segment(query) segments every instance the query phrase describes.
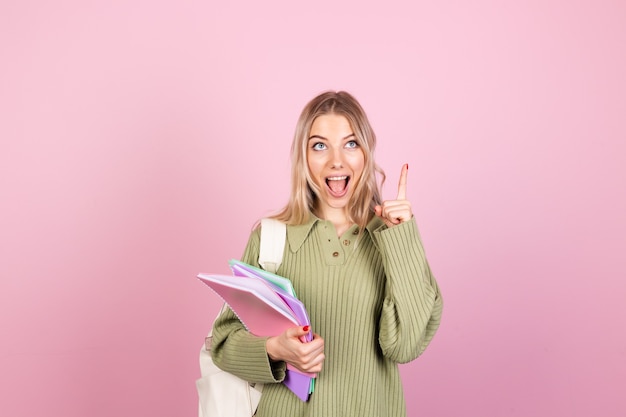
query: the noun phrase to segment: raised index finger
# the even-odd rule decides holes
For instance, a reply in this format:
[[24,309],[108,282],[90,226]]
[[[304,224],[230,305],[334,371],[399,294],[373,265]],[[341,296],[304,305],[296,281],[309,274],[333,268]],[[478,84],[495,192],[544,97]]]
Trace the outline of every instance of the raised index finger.
[[408,170],[408,164],[404,164],[402,168],[399,182],[398,189],[397,200],[405,200],[406,198],[406,189]]

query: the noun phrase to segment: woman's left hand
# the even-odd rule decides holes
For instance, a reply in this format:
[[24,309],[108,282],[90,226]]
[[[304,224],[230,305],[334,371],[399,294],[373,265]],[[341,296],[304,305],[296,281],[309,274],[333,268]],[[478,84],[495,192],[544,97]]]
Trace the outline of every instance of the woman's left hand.
[[380,217],[388,227],[391,227],[410,220],[413,216],[410,202],[406,198],[406,187],[408,171],[408,164],[404,164],[402,168],[398,188],[397,198],[394,200],[388,200],[383,202],[383,204],[375,207],[375,214]]

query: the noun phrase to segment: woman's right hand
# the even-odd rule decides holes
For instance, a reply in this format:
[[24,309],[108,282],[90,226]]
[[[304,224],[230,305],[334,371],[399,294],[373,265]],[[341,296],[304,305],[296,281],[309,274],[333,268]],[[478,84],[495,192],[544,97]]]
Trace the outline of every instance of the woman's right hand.
[[325,358],[324,351],[324,341],[318,334],[313,334],[313,340],[309,342],[302,342],[301,340],[309,331],[308,326],[290,328],[278,336],[268,338],[266,342],[266,349],[270,359],[274,361],[284,361],[303,372],[316,374],[320,372]]

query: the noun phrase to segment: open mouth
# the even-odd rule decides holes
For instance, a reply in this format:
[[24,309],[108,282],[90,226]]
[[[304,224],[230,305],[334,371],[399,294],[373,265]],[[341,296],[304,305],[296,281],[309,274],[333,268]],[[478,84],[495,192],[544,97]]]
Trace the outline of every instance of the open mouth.
[[335,176],[326,178],[326,183],[328,187],[329,191],[332,196],[337,198],[342,197],[347,193],[348,189],[348,184],[350,180],[350,176]]

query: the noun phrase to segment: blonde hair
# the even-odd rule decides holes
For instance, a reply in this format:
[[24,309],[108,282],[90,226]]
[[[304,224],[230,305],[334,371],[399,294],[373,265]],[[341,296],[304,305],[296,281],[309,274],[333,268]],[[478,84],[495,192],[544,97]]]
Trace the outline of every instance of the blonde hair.
[[[309,220],[316,207],[319,190],[312,179],[307,162],[307,145],[312,125],[315,119],[322,115],[332,114],[344,116],[349,122],[355,136],[364,154],[364,167],[363,172],[357,183],[347,208],[350,220],[359,226],[361,232],[372,217],[374,212],[374,207],[382,203],[380,188],[385,178],[384,171],[374,162],[374,153],[376,142],[376,136],[362,107],[352,95],[343,91],[327,91],[312,99],[304,108],[298,120],[291,148],[291,175],[292,181],[290,198],[286,206],[278,213],[272,217],[291,225],[305,224]],[[381,176],[380,186],[377,180],[377,174]]]

